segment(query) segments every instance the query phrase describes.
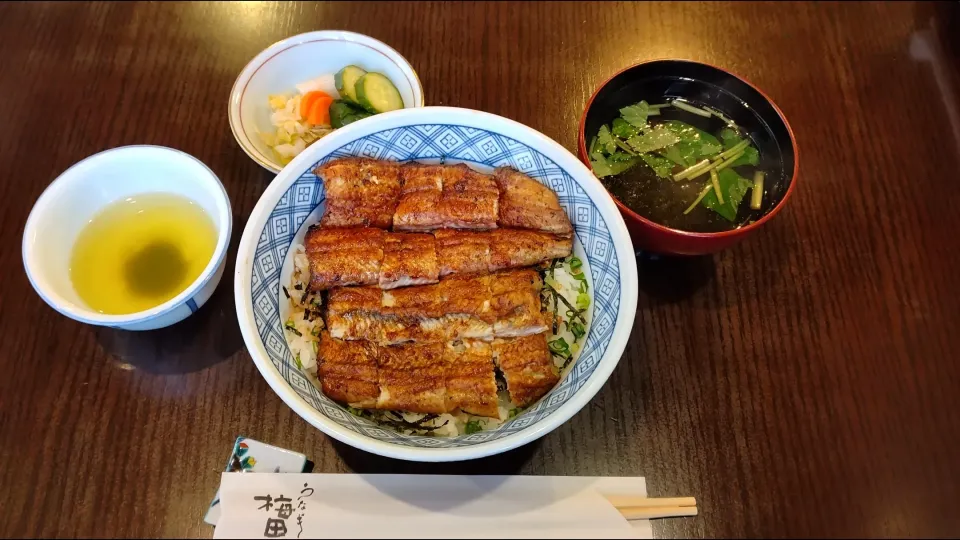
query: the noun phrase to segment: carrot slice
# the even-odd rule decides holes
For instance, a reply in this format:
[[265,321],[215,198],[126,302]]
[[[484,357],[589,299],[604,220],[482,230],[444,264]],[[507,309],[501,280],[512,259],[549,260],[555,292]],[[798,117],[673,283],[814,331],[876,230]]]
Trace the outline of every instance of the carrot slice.
[[330,115],[329,110],[330,106],[333,102],[333,98],[329,96],[321,96],[313,100],[306,116],[307,122],[314,125],[330,125]]
[[306,119],[313,104],[317,99],[326,98],[332,102],[332,98],[324,92],[320,91],[312,91],[302,95],[300,103],[300,115]]

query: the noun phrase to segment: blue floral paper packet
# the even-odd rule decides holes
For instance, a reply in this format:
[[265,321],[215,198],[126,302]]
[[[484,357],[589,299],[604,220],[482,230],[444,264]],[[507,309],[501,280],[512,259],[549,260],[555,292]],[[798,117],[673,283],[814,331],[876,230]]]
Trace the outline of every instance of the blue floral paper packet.
[[[240,436],[236,440],[231,454],[227,461],[225,472],[242,472],[299,473],[305,470],[307,463],[307,459],[305,455]],[[204,518],[205,522],[211,525],[216,525],[220,515],[220,493],[219,488],[217,492],[209,506]]]

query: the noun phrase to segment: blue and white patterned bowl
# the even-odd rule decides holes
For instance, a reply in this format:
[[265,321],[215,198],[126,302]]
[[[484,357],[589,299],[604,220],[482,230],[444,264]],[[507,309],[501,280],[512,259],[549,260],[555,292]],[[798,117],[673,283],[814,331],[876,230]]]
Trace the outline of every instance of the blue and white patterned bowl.
[[[262,196],[247,223],[240,243],[235,280],[236,305],[242,333],[252,358],[273,390],[303,418],[330,436],[358,448],[389,457],[420,461],[450,461],[477,458],[506,451],[541,437],[571,417],[595,395],[615,367],[627,343],[634,318],[637,299],[637,269],[632,245],[619,211],[598,180],[574,155],[541,133],[513,121],[484,112],[446,107],[425,107],[377,115],[341,129],[315,143],[283,169]],[[448,438],[401,435],[354,416],[319,392],[295,366],[281,329],[287,307],[279,285],[288,281],[292,265],[287,257],[290,246],[301,241],[308,225],[319,220],[325,201],[323,184],[312,172],[316,165],[344,155],[401,161],[464,162],[485,173],[500,165],[510,165],[554,189],[575,228],[575,252],[583,259],[593,293],[593,312],[584,348],[559,384],[536,404],[494,430]]]

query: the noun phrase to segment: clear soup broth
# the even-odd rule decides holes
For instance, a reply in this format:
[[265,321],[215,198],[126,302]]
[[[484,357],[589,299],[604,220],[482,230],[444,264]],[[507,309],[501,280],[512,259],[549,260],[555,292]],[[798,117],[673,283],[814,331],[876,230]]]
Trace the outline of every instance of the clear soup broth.
[[[767,177],[759,147],[745,131],[722,113],[700,103],[664,99],[648,104],[643,101],[620,110],[620,117],[605,126],[591,139],[588,150],[595,173],[611,194],[640,216],[671,228],[693,232],[720,232],[736,229],[761,217],[765,189],[763,179],[756,183],[756,176]],[[698,164],[705,170],[688,178],[681,177],[685,171],[695,172]],[[721,197],[715,196],[718,186]]]

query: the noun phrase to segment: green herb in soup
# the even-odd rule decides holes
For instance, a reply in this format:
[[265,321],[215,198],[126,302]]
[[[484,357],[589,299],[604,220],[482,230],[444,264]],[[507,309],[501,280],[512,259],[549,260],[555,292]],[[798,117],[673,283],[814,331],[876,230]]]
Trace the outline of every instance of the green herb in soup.
[[[717,111],[673,99],[669,104],[650,105],[645,101],[620,109],[620,117],[601,127],[591,140],[589,148],[590,161],[596,175],[610,192],[628,207],[644,217],[673,228],[698,232],[715,232],[737,228],[762,206],[764,171],[759,170],[760,154],[753,142],[731,121]],[[744,203],[744,197],[752,191],[751,197]]]

